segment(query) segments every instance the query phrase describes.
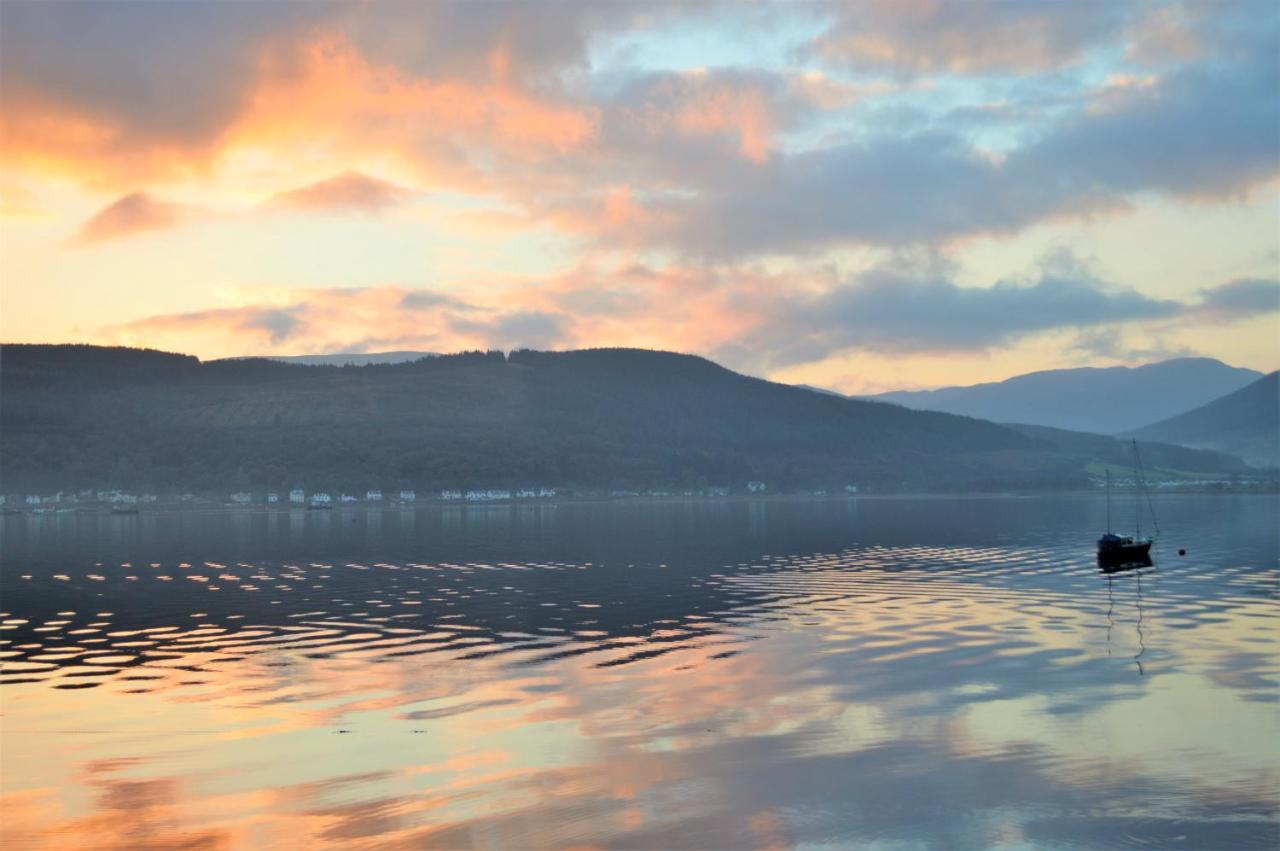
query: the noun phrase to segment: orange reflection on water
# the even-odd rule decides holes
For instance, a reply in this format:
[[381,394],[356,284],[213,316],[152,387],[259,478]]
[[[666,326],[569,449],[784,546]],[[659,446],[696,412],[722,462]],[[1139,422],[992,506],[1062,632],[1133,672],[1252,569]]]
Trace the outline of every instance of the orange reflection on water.
[[[716,591],[708,612],[659,619],[629,633],[594,621],[559,626],[561,614],[494,633],[450,616],[427,622],[370,618],[151,631],[150,657],[127,668],[85,665],[75,657],[41,681],[5,686],[2,812],[7,840],[18,846],[103,848],[416,847],[598,847],[611,846],[784,847],[818,840],[846,844],[952,819],[958,807],[979,813],[960,844],[1068,842],[1079,812],[1105,819],[1139,819],[1157,801],[1175,836],[1206,847],[1262,835],[1278,783],[1276,746],[1261,740],[1278,719],[1265,695],[1274,678],[1273,600],[1245,594],[1221,604],[1187,592],[1174,573],[1144,579],[1141,614],[1137,578],[1107,582],[1093,572],[1038,555],[968,548],[881,548],[789,558],[784,567],[743,565],[699,580]],[[91,689],[59,690],[71,674],[84,672]],[[1059,803],[1068,816],[1057,820],[1043,811]],[[979,577],[963,572],[977,563],[991,571]],[[116,630],[115,640],[132,641],[136,630]],[[937,568],[902,571],[913,560]]]

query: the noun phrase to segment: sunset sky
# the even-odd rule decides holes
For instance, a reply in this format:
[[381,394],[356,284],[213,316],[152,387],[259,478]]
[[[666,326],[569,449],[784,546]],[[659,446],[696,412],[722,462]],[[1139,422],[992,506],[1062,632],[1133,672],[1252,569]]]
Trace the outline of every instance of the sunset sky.
[[1268,371],[1280,364],[1280,3],[945,2],[902,0],[842,4],[597,2],[448,3],[0,2],[0,7],[0,335],[6,342],[85,342],[144,346],[211,356],[359,351],[637,346],[695,352],[746,373],[858,392],[969,383],[1061,366],[1129,364],[1197,354]]

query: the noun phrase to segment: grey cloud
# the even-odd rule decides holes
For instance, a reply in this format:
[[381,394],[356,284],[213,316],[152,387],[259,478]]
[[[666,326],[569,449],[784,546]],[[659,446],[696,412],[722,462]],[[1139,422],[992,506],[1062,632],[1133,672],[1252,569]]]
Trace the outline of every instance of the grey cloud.
[[1176,358],[1200,357],[1204,354],[1188,346],[1173,346],[1157,341],[1155,345],[1142,347],[1127,345],[1123,335],[1113,328],[1083,330],[1070,345],[1071,350],[1086,354],[1092,359],[1100,358],[1131,363],[1148,363]]
[[572,0],[484,0],[480,2],[386,3],[353,3],[343,20],[355,43],[371,55],[416,74],[488,78],[504,73],[527,83],[549,84],[557,74],[575,67],[585,68],[591,40],[601,32],[620,31],[648,24],[681,8],[677,3],[629,0],[595,3]]
[[494,343],[504,348],[536,348],[541,349],[552,348],[564,341],[566,333],[564,316],[540,311],[525,311],[503,317],[494,324]]
[[364,2],[360,0],[318,0],[314,2],[137,2],[133,0],[66,0],[62,2],[6,2],[0,32],[0,97],[8,104],[25,103],[49,106],[92,117],[113,133],[103,151],[125,160],[140,160],[153,152],[169,157],[209,151],[246,107],[255,78],[263,66],[285,76],[303,59],[300,50],[314,36],[337,34],[350,38],[370,60],[436,79],[504,79],[534,87],[560,89],[559,75],[568,68],[586,68],[588,46],[598,34],[644,25],[681,9],[680,4],[550,2]]
[[1108,325],[1141,319],[1170,318],[1185,310],[1180,302],[1153,299],[1135,291],[1108,287],[1094,280],[1044,275],[1028,283],[1002,281],[989,288],[963,287],[941,276],[902,273],[880,268],[804,301],[780,300],[772,309],[769,322],[717,353],[732,363],[775,368],[818,360],[835,352],[857,349],[904,353],[930,351],[978,351],[1004,346],[1032,333],[1057,329]]
[[434,292],[422,290],[415,290],[404,293],[399,305],[406,310],[425,310],[440,307],[449,307],[457,309],[471,309],[470,306],[450,296]]
[[5,2],[0,37],[0,90],[4,98],[33,97],[72,107],[107,120],[118,129],[120,148],[151,144],[201,145],[213,139],[240,110],[260,50],[313,27],[334,11],[334,3],[195,3],[94,0],[90,2]]
[[1240,319],[1280,311],[1280,281],[1273,279],[1238,279],[1201,291],[1201,302],[1194,308],[1197,312],[1210,315],[1217,319]]
[[298,315],[300,308],[295,306],[282,308],[258,308],[245,315],[240,324],[241,329],[263,331],[267,333],[272,344],[279,344],[288,338],[303,325]]
[[944,0],[934,3],[855,2],[828,7],[834,12],[830,26],[808,46],[827,62],[857,70],[886,71],[905,76],[935,73],[980,74],[1045,70],[1080,61],[1092,50],[1119,42],[1143,3],[1065,3],[1036,0],[1002,0],[998,2],[972,2],[968,0]]
[[1150,89],[1132,91],[1107,109],[1078,109],[1000,160],[981,154],[959,133],[926,129],[903,135],[878,135],[821,150],[775,157],[760,167],[749,168],[730,162],[708,163],[699,194],[653,201],[658,223],[639,235],[653,244],[673,246],[688,254],[719,258],[751,254],[817,250],[841,243],[900,244],[937,241],[980,232],[1013,232],[1051,216],[1084,214],[1123,208],[1144,192],[1196,198],[1236,196],[1280,174],[1275,140],[1280,137],[1280,78],[1272,63],[1259,60],[1246,67],[1195,68],[1174,74]]

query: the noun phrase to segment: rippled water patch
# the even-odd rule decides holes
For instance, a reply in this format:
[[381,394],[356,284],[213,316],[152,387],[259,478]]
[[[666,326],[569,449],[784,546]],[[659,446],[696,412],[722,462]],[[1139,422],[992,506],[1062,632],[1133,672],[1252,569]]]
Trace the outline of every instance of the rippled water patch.
[[0,819],[21,844],[129,848],[185,845],[560,847],[576,844],[729,848],[800,844],[960,847],[1275,847],[1278,783],[1275,500],[1170,503],[1186,558],[1164,549],[1153,568],[1105,576],[1092,564],[1088,535],[1100,506],[1085,502],[1012,500],[965,507],[942,501],[667,508],[586,508],[555,514],[459,517],[276,521],[179,518],[148,530],[139,522],[84,528],[6,528],[0,637],[3,767]]

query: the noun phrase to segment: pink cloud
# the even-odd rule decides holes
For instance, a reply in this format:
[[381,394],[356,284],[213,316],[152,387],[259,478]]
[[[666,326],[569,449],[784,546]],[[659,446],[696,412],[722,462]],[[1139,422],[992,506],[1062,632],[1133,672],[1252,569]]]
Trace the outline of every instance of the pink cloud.
[[371,177],[356,171],[347,171],[331,178],[276,194],[267,203],[268,207],[305,210],[350,209],[373,211],[397,204],[407,196],[407,190],[390,182]]
[[158,199],[143,191],[138,191],[121,197],[97,213],[81,226],[74,240],[78,244],[88,244],[130,236],[142,232],[165,229],[174,226],[194,212],[194,208]]

